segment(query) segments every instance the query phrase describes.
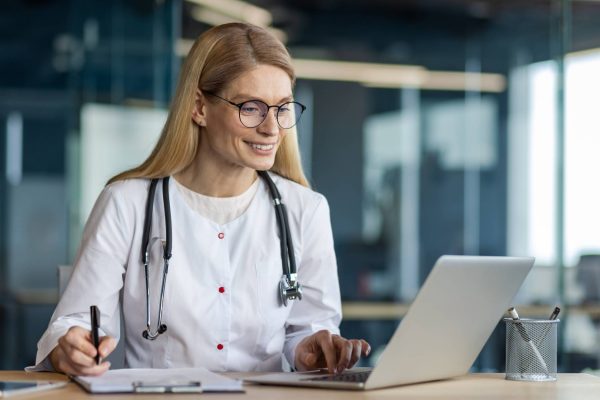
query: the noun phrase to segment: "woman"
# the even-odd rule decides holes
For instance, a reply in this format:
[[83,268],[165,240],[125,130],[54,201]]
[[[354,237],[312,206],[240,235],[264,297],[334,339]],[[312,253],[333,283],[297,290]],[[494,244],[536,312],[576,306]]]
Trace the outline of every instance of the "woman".
[[[327,367],[332,374],[352,366],[371,349],[364,340],[348,340],[339,336],[340,298],[328,206],[324,197],[310,190],[300,164],[295,125],[305,107],[293,101],[294,74],[289,55],[283,45],[263,28],[237,23],[215,27],[198,38],[185,61],[168,119],[154,151],[142,165],[112,178],[99,197],[87,223],[73,276],[38,346],[37,369],[48,367],[72,375],[102,375],[109,367],[109,362],[95,363],[96,351],[89,330],[89,305],[97,305],[101,312],[99,355],[104,359],[114,348],[120,332],[120,309],[123,313],[126,366],[160,368],[203,366],[215,371],[280,370],[282,352],[292,366],[299,370]],[[287,209],[292,252],[289,257],[281,243],[283,214],[276,214],[270,183],[276,186]],[[169,267],[163,298],[160,290],[163,279],[163,256]],[[285,273],[285,264],[297,263],[297,277]],[[172,237],[168,239],[166,209],[171,211]],[[144,236],[147,205],[153,221]],[[155,187],[151,190],[150,178],[163,178]],[[147,279],[142,259],[148,254]],[[303,286],[298,294],[297,281]]]

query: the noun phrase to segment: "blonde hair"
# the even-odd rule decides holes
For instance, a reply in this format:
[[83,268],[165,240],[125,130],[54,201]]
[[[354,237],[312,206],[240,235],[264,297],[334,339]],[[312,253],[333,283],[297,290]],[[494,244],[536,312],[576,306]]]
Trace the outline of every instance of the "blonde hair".
[[[295,82],[295,75],[289,53],[283,44],[263,28],[244,23],[232,23],[213,27],[197,38],[183,64],[175,94],[164,126],[160,137],[150,156],[139,166],[121,173],[110,179],[108,183],[120,180],[134,178],[159,178],[172,175],[184,169],[193,161],[199,146],[199,126],[192,122],[192,112],[195,106],[196,90],[218,93],[239,76],[261,64],[279,67],[289,75],[293,86]],[[295,126],[287,132],[278,150],[271,170],[284,177],[307,187],[309,185],[302,168]]]

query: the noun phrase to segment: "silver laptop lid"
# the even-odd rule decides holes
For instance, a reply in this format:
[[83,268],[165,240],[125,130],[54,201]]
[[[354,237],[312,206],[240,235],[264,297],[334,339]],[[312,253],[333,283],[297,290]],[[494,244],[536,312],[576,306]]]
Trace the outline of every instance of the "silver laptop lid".
[[442,256],[436,263],[382,355],[366,383],[365,388],[370,389],[460,376],[467,372],[515,295],[534,263],[534,258],[526,257]]

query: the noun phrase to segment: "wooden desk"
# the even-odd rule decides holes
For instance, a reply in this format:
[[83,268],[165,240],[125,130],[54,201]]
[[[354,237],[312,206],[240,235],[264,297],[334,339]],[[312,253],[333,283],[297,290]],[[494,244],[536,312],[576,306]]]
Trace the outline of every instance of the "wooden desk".
[[[35,398],[42,398],[50,400],[81,399],[125,400],[192,399],[204,398],[218,400],[273,399],[307,399],[316,400],[325,399],[329,400],[376,399],[487,399],[534,399],[547,400],[598,399],[600,391],[600,378],[585,374],[559,374],[558,381],[541,383],[505,381],[504,374],[472,374],[449,380],[362,392],[280,387],[256,385],[245,385],[246,394],[209,394],[201,396],[191,394],[181,395],[162,395],[158,394],[144,395],[137,394],[105,395],[90,395],[74,383],[69,383],[65,388],[19,397],[24,400]],[[27,380],[38,379],[64,381],[68,379],[64,375],[49,373],[28,373],[20,371],[0,371],[0,380]],[[246,375],[237,373],[228,375],[239,377]]]

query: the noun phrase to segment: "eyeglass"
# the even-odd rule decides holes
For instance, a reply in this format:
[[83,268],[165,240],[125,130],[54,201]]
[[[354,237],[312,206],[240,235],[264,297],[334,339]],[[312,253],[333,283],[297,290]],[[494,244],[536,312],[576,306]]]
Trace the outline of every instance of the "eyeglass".
[[240,103],[236,103],[205,90],[203,93],[213,96],[226,102],[238,108],[239,110],[239,118],[242,124],[248,128],[254,128],[260,125],[266,118],[271,108],[276,108],[276,119],[280,127],[284,129],[289,129],[295,126],[299,120],[306,107],[300,103],[296,102],[287,102],[281,105],[269,105],[260,100],[250,100]]

